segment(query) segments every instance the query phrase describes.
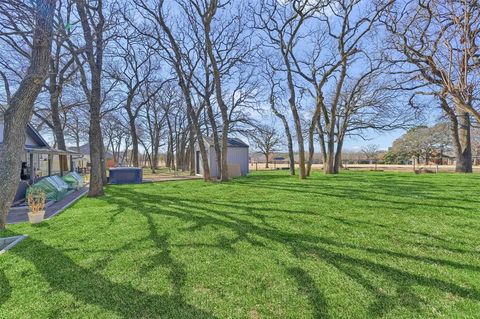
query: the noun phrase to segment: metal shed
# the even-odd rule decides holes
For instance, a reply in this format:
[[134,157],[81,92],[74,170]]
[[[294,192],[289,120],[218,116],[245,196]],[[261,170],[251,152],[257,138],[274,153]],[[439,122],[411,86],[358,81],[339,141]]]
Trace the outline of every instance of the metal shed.
[[[229,174],[231,177],[248,175],[249,169],[249,145],[237,138],[228,138],[227,162],[229,167]],[[204,140],[205,146],[207,150],[208,160],[211,178],[220,178],[220,173],[218,169],[218,165],[215,152],[213,138],[209,137],[205,137]],[[203,168],[200,150],[197,143],[195,151],[195,164],[196,174],[203,176]]]

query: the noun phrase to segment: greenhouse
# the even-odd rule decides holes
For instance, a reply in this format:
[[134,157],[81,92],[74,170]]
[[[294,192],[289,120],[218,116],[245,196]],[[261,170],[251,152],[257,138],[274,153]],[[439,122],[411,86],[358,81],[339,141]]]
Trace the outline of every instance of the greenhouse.
[[83,177],[79,174],[76,172],[71,172],[61,178],[66,183],[68,184],[69,189],[73,190],[77,190],[81,188],[83,185]]
[[[56,176],[51,176],[42,179],[34,185],[35,188],[43,190],[45,193],[47,200],[52,200],[57,201],[63,199],[68,193],[69,188],[68,184],[63,181],[60,177]],[[28,190],[27,193],[28,195]]]

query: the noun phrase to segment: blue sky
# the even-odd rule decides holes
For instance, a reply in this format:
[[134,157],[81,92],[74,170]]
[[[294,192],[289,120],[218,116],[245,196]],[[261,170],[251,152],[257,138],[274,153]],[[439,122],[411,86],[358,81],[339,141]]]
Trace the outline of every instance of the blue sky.
[[387,150],[392,144],[394,140],[398,138],[405,133],[405,130],[395,130],[397,131],[383,132],[374,132],[366,135],[364,139],[357,137],[348,137],[345,141],[344,148],[345,150],[358,151],[362,149],[365,145],[374,144],[379,146],[383,150]]

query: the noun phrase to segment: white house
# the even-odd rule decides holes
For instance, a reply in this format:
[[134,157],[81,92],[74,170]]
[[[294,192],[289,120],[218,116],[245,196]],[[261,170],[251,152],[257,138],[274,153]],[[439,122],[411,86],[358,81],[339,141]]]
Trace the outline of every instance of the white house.
[[[229,168],[229,176],[231,177],[248,175],[249,169],[249,145],[237,138],[228,138],[227,160],[227,164]],[[204,137],[204,141],[207,152],[211,178],[219,178],[220,176],[213,140],[211,137]],[[203,176],[203,169],[201,153],[197,143],[195,151],[195,162],[196,174]]]
[[[25,144],[24,149],[25,151],[19,159],[22,167],[18,173],[19,179],[19,190],[15,199],[24,198],[24,193],[27,186],[33,184],[38,179],[46,176],[57,175],[61,175],[74,170],[74,159],[82,156],[76,152],[58,150],[50,147],[46,141],[32,125],[28,124],[26,132]],[[0,113],[0,147],[3,143],[4,136],[4,121],[3,114]],[[65,161],[61,165],[60,155],[67,157],[67,161]]]

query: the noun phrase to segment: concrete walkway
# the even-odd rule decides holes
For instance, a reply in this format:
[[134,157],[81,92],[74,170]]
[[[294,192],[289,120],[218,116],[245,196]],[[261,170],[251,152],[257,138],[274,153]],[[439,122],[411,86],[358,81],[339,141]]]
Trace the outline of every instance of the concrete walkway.
[[[46,207],[45,219],[48,219],[60,213],[67,208],[73,204],[82,197],[88,192],[88,187],[84,187],[68,195],[65,198]],[[28,214],[29,210],[28,207],[23,207],[19,208],[14,208],[10,210],[7,220],[7,224],[15,224],[28,221]]]

